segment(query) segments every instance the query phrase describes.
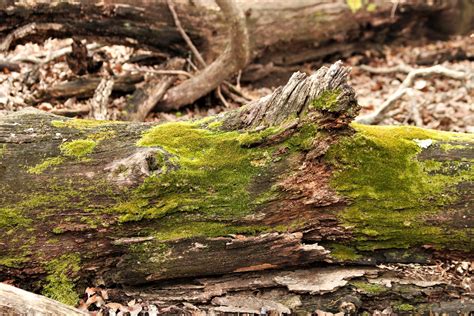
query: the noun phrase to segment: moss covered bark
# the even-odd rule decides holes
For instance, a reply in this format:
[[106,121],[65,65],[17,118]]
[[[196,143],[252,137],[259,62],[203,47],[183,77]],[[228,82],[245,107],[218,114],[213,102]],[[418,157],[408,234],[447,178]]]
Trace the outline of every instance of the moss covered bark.
[[[374,264],[392,262],[429,262],[438,258],[461,255],[468,258],[472,255],[472,208],[474,141],[472,135],[438,132],[406,127],[371,127],[347,124],[358,113],[353,90],[345,84],[346,70],[337,65],[310,77],[300,74],[293,77],[294,83],[276,91],[272,97],[224,115],[194,122],[178,122],[159,125],[68,120],[36,112],[24,112],[0,118],[0,145],[2,157],[0,168],[0,227],[1,239],[0,276],[24,281],[24,275],[42,280],[43,290],[53,297],[57,291],[65,293],[63,301],[72,302],[74,289],[93,277],[103,278],[107,284],[140,284],[176,278],[254,271],[317,264]],[[329,102],[328,106],[313,106],[322,102]]]

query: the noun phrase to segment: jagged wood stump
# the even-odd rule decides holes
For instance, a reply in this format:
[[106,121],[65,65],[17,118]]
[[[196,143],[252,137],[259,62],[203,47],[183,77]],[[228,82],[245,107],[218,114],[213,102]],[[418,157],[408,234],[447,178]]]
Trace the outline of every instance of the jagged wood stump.
[[274,309],[280,312],[326,310],[366,311],[391,305],[395,308],[443,311],[453,309],[466,311],[473,307],[462,287],[435,281],[415,280],[409,276],[374,267],[383,263],[432,263],[435,259],[457,258],[472,260],[472,233],[474,136],[467,134],[448,133],[409,127],[372,127],[349,124],[359,111],[353,89],[345,82],[349,71],[340,62],[309,75],[295,73],[288,83],[270,95],[234,111],[196,121],[168,123],[162,125],[66,119],[31,110],[0,116],[0,254],[0,279],[12,279],[19,285],[71,304],[77,301],[76,291],[97,282],[116,287],[115,295],[137,294],[161,305],[190,302],[205,309],[212,307],[217,311],[256,311],[260,308]]

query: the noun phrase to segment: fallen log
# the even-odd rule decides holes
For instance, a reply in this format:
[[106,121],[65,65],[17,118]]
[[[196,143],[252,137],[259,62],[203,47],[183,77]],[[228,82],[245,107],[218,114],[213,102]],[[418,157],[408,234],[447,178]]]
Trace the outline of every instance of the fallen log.
[[[35,102],[40,102],[57,98],[63,98],[74,97],[85,98],[92,97],[100,82],[101,82],[101,78],[96,76],[85,76],[73,80],[57,84],[49,88],[42,90],[38,90],[35,96]],[[144,76],[140,74],[128,74],[114,78],[113,92],[130,93],[136,90],[136,84],[144,80]]]
[[[77,291],[92,283],[101,283],[122,293],[149,293],[163,305],[187,302],[204,306],[236,306],[222,286],[218,285],[210,292],[202,278],[208,276],[211,283],[225,282],[218,275],[248,281],[239,295],[280,302],[291,311],[322,309],[337,310],[342,307],[329,304],[330,298],[352,296],[358,299],[346,299],[354,313],[386,305],[407,303],[416,311],[434,310],[433,304],[440,295],[451,291],[457,295],[443,298],[450,307],[472,306],[462,284],[405,282],[413,292],[423,287],[423,295],[403,296],[404,287],[393,287],[393,297],[381,288],[371,291],[371,269],[380,264],[405,263],[432,264],[438,260],[472,260],[474,136],[468,134],[440,132],[410,127],[372,127],[350,123],[360,110],[353,90],[346,81],[349,70],[337,62],[329,68],[324,67],[312,75],[295,73],[288,83],[270,95],[233,111],[198,121],[169,123],[161,125],[68,119],[34,111],[8,113],[0,117],[0,254],[0,279],[10,279],[19,285],[71,304],[77,300]],[[339,277],[329,273],[327,279],[360,281],[359,287],[344,281],[328,290],[328,295],[317,299],[313,294],[324,294],[314,276],[326,274],[310,269],[329,266]],[[387,286],[376,278],[390,279],[390,271],[377,271],[373,282]],[[270,280],[256,285],[266,274]],[[290,304],[292,298],[300,300],[301,304]]]

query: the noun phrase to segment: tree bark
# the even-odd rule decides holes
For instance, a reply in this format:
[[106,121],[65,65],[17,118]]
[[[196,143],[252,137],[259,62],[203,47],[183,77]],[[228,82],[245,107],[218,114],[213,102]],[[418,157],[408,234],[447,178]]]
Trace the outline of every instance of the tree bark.
[[[269,305],[284,312],[283,306],[292,311],[336,310],[350,306],[359,311],[374,309],[389,303],[410,305],[420,311],[455,308],[463,310],[472,306],[462,285],[436,280],[417,281],[398,270],[394,272],[375,265],[408,263],[429,264],[441,259],[472,260],[474,139],[472,135],[440,132],[408,127],[373,127],[349,124],[359,110],[353,89],[346,82],[349,70],[339,62],[310,76],[300,73],[294,74],[288,83],[270,95],[236,110],[199,121],[169,123],[160,125],[67,119],[35,111],[8,113],[0,117],[0,254],[0,279],[10,279],[22,286],[70,303],[71,293],[64,299],[61,295],[97,282],[116,287],[118,295],[140,293],[163,305],[190,302],[205,308],[252,309]],[[443,298],[444,305],[431,305],[437,296],[451,291],[460,299]],[[237,306],[244,297],[250,297],[248,306]],[[397,285],[387,294],[387,279]]]

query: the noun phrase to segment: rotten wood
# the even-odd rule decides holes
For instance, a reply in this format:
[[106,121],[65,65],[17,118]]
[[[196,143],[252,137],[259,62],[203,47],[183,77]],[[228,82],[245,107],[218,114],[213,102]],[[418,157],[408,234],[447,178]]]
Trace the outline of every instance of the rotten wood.
[[[339,62],[309,75],[296,72],[286,85],[275,90],[272,94],[232,111],[200,121],[156,124],[70,120],[30,110],[0,116],[0,202],[0,254],[0,279],[9,279],[27,289],[42,291],[36,281],[57,273],[74,283],[79,291],[93,281],[117,289],[117,293],[147,293],[156,302],[161,295],[167,305],[177,302],[220,306],[224,312],[235,308],[249,312],[270,304],[282,312],[303,310],[313,312],[316,307],[326,310],[348,309],[354,312],[379,308],[388,302],[383,289],[366,297],[362,296],[364,284],[350,285],[345,281],[371,277],[377,265],[412,263],[431,265],[440,260],[472,261],[472,191],[474,184],[471,174],[474,140],[468,135],[402,127],[385,128],[349,125],[359,112],[354,90],[346,83],[350,70]],[[447,303],[437,310],[445,310],[465,304],[468,291],[461,283],[419,286],[413,279],[407,284],[413,289],[426,288],[425,299],[413,304],[413,308],[434,310],[432,302],[453,287],[456,296],[445,295]],[[233,282],[243,281],[242,292],[224,289],[227,277]],[[405,289],[394,287],[391,299],[406,303]],[[321,297],[328,282],[336,284],[332,296]],[[200,280],[204,278],[217,285],[211,295]],[[371,177],[363,181],[347,172],[353,170]],[[59,272],[53,267],[57,260],[66,263]],[[387,172],[380,183],[374,182],[378,172]],[[344,155],[345,150],[356,150],[356,154]],[[245,298],[249,306],[237,306]],[[345,298],[332,305],[334,297]],[[328,266],[328,271],[311,270]],[[356,298],[345,300],[346,294]],[[422,171],[420,164],[430,169]]]
[[[37,95],[35,96],[36,102],[40,102],[55,98],[61,98],[76,97],[85,98],[92,97],[101,81],[101,78],[96,76],[83,76],[83,77],[54,85],[50,88],[38,91]],[[114,84],[112,90],[113,92],[130,93],[136,90],[136,84],[144,80],[144,76],[140,74],[128,74],[114,78]]]

